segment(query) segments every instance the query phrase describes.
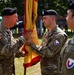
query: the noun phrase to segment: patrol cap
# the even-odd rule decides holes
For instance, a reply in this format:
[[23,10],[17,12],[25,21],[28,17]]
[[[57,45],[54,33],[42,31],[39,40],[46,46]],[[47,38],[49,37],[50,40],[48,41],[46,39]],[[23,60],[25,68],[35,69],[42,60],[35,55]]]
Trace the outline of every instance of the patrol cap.
[[17,10],[18,9],[14,8],[6,7],[8,8],[4,8],[1,14],[1,16],[6,16],[15,14],[17,11]]
[[74,1],[72,0],[68,0],[68,8],[74,10]]
[[52,15],[59,16],[57,12],[55,10],[51,9],[49,10],[42,10],[41,15],[42,13],[42,16],[48,15]]

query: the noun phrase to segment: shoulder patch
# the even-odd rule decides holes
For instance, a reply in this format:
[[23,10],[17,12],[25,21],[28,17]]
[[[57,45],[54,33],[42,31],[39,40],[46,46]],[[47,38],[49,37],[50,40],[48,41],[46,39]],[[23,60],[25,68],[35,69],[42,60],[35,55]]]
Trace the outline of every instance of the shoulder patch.
[[59,41],[58,40],[54,40],[54,44],[55,46],[59,45]]
[[68,58],[66,62],[66,65],[67,69],[70,69],[74,67],[74,60],[70,58]]

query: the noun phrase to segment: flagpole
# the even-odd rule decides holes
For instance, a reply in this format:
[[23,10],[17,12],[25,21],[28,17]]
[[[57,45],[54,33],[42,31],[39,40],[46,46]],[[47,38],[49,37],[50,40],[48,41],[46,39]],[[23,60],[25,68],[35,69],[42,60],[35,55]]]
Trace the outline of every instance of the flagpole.
[[26,68],[24,68],[24,75],[26,75]]
[[[24,0],[24,23],[26,23],[26,0]],[[24,66],[24,75],[26,75],[26,68]],[[24,28],[24,34],[26,30],[26,29],[25,25]]]

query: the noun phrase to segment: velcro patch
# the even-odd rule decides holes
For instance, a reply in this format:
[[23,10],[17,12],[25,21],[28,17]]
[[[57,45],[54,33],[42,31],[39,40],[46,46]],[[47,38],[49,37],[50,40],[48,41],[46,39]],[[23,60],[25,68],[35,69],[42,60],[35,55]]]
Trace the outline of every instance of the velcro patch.
[[67,69],[70,69],[74,67],[74,60],[70,58],[68,58],[66,62],[66,65]]
[[55,46],[59,45],[59,41],[57,40],[55,40],[54,43]]

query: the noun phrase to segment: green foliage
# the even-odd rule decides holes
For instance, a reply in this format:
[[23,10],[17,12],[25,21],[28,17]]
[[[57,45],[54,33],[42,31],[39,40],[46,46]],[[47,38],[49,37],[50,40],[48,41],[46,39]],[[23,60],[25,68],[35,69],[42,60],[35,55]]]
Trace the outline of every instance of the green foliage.
[[[38,15],[41,15],[41,10],[44,9],[54,9],[58,12],[60,16],[66,16],[66,12],[68,8],[67,7],[67,1],[69,0],[38,0]],[[24,0],[0,0],[0,14],[2,10],[4,7],[17,7],[18,11],[18,14],[21,16],[25,15],[24,14]]]
[[19,16],[23,16],[24,14],[24,0],[0,0],[0,13],[1,15],[1,11],[4,9],[2,8],[9,7],[16,7],[18,12],[18,13]]
[[[39,0],[38,10],[38,14],[41,15],[40,13],[42,9],[54,9],[58,12],[60,16],[66,16],[66,12],[68,8],[67,7],[67,0]],[[45,6],[48,5],[47,7]]]
[[17,7],[19,16],[23,16],[24,14],[24,0],[11,0],[12,6],[13,7]]

